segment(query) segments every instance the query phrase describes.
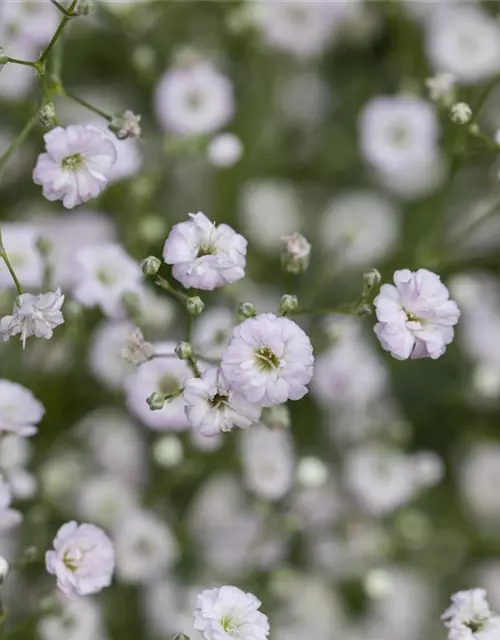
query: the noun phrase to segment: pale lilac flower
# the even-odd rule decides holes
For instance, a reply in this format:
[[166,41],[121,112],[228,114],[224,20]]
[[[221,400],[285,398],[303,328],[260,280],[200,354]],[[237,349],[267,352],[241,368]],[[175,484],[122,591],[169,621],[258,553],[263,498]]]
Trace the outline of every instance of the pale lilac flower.
[[484,589],[477,588],[466,591],[459,591],[451,596],[452,605],[443,613],[442,617],[448,630],[449,640],[496,640],[500,635],[500,616],[494,614],[490,609]]
[[215,436],[223,432],[231,431],[235,426],[244,429],[258,421],[261,411],[261,406],[249,403],[245,398],[231,390],[221,371],[215,367],[211,367],[204,372],[201,378],[190,378],[185,381],[183,395],[186,405],[186,413],[189,420],[195,429],[199,430],[203,436]]
[[110,586],[115,564],[115,554],[112,542],[103,530],[91,524],[78,524],[74,520],[63,525],[59,530],[53,542],[54,550],[46,552],[45,558],[47,571],[57,577],[57,586],[66,596],[81,595],[87,595],[101,591],[105,587]]
[[201,60],[193,64],[179,65],[164,74],[160,80],[156,89],[155,104],[156,113],[162,127],[166,131],[188,136],[204,134],[213,132],[223,127],[234,117],[234,100],[232,84],[229,78],[221,73],[210,61]]
[[294,322],[288,318],[278,317],[273,314],[264,314],[246,320],[234,328],[228,347],[224,351],[221,367],[225,377],[232,389],[241,394],[250,402],[266,406],[271,406],[284,403],[287,399],[298,400],[307,393],[307,386],[313,374],[314,357],[310,340],[303,330]]
[[428,102],[419,98],[391,96],[380,96],[373,99],[363,108],[360,118],[360,146],[366,160],[378,170],[392,174],[405,173],[414,165],[420,165],[436,156],[439,129],[437,116],[432,105]]
[[4,477],[0,473],[0,533],[5,533],[22,522],[22,515],[19,511],[11,509],[10,507],[12,500],[12,491],[10,486],[6,481]]
[[75,281],[73,291],[74,298],[86,307],[99,306],[106,315],[112,318],[119,318],[124,315],[123,296],[128,293],[137,295],[138,301],[142,289],[143,275],[139,263],[130,256],[125,251],[119,244],[111,243],[83,247],[75,254]]
[[241,140],[233,134],[229,133],[223,133],[214,137],[210,142],[207,149],[207,157],[210,163],[214,166],[224,168],[228,168],[234,166],[242,157],[244,149]]
[[65,296],[61,294],[61,290],[57,289],[56,291],[35,295],[25,293],[18,296],[15,301],[12,315],[3,317],[0,321],[0,338],[5,341],[20,333],[24,348],[27,337],[33,336],[46,339],[51,339],[54,329],[65,321],[61,310]]
[[174,266],[172,272],[174,277],[186,288],[209,290],[234,282],[244,277],[244,270],[246,262],[247,241],[226,224],[217,225],[209,220],[202,212],[196,214],[190,214],[190,220],[176,224],[171,231],[164,245],[163,256],[166,263]]
[[450,300],[448,290],[441,281],[438,275],[425,269],[414,272],[406,269],[394,272],[394,285],[384,284],[374,302],[378,321],[374,329],[384,349],[390,352],[397,359],[420,358],[429,357],[436,360],[446,352],[446,346],[452,342],[454,335],[453,326],[458,322],[460,311],[455,301]]
[[66,208],[71,208],[98,196],[107,185],[109,174],[117,158],[117,152],[113,143],[106,133],[93,126],[69,125],[66,129],[57,127],[44,135],[46,153],[40,154],[33,172],[34,183],[43,186],[43,194],[50,201],[61,200]]
[[44,614],[37,624],[38,634],[41,640],[106,640],[107,636],[105,631],[99,606],[91,597],[77,597],[69,599],[59,595],[57,610]]
[[196,609],[194,613],[194,627],[203,634],[204,640],[227,640],[231,638],[237,638],[241,640],[266,640],[270,630],[267,616],[258,610],[262,604],[254,595],[244,592],[233,586],[221,586],[223,587],[206,590],[199,594]]
[[38,430],[37,424],[41,421],[45,411],[43,406],[33,395],[28,389],[17,383],[4,379],[0,379],[0,432],[9,432],[14,433],[20,436],[33,436]]

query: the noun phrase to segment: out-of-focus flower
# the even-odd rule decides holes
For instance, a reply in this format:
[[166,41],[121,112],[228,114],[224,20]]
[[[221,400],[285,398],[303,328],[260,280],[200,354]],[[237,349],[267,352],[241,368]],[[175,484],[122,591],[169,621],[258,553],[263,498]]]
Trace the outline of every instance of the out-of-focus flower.
[[213,138],[210,142],[207,149],[207,156],[210,163],[214,166],[224,168],[228,168],[234,166],[242,157],[244,150],[242,142],[236,135],[229,133],[222,133]]
[[261,411],[260,405],[251,404],[245,398],[231,390],[221,371],[215,367],[211,367],[204,372],[201,378],[190,378],[185,381],[183,395],[186,405],[186,414],[193,427],[201,432],[205,436],[211,436],[231,430],[235,427],[242,428],[248,428],[259,419]]
[[495,489],[500,481],[500,447],[496,442],[483,441],[475,444],[470,448],[461,464],[459,475],[461,490],[470,511],[474,518],[474,522],[490,524],[496,523],[500,515],[500,496]]
[[451,107],[450,112],[450,117],[453,122],[457,124],[465,124],[469,123],[472,117],[472,109],[467,103],[463,102],[458,102]]
[[414,164],[436,156],[438,132],[438,120],[431,104],[419,98],[381,96],[373,99],[362,109],[360,120],[360,144],[366,160],[379,170],[398,174]]
[[109,529],[118,525],[137,505],[137,497],[133,489],[120,478],[112,475],[97,475],[90,478],[81,486],[76,499],[76,506],[78,514],[82,519],[89,520]]
[[134,369],[134,365],[123,357],[123,352],[134,329],[132,322],[107,320],[97,326],[91,337],[88,353],[89,367],[95,378],[112,388],[118,388],[122,387],[127,377]]
[[40,154],[33,172],[34,183],[43,186],[43,194],[50,201],[61,200],[66,208],[71,208],[98,196],[106,186],[110,172],[117,159],[116,147],[104,132],[93,126],[70,125],[65,129],[57,127],[44,135],[46,153]]
[[10,486],[2,475],[0,475],[0,532],[3,533],[7,532],[14,527],[21,523],[22,519],[22,514],[18,511],[10,508],[12,500],[12,491]]
[[446,346],[452,342],[454,335],[453,327],[458,321],[460,313],[457,303],[449,299],[449,291],[441,281],[438,275],[425,269],[420,269],[414,273],[407,269],[394,272],[394,285],[383,284],[380,293],[374,301],[378,320],[374,329],[384,349],[390,352],[396,359],[421,358],[428,357],[435,359],[443,355],[446,350]]
[[205,640],[225,640],[231,638],[238,638],[242,640],[266,640],[269,634],[269,624],[267,616],[258,610],[262,604],[254,595],[244,592],[234,586],[221,586],[223,587],[203,591],[198,597],[196,609],[194,613],[195,620],[194,625],[196,630],[201,631]]
[[179,360],[175,354],[175,343],[153,343],[157,357],[139,366],[129,377],[126,382],[127,403],[130,410],[148,427],[156,431],[179,431],[186,430],[191,426],[185,411],[185,402],[181,394],[165,403],[161,410],[151,411],[148,406],[146,400],[154,391],[164,394],[171,394],[182,390],[185,379],[192,378],[192,372],[185,361]]
[[452,605],[443,613],[442,617],[448,630],[449,640],[494,640],[500,635],[500,617],[491,612],[484,589],[477,588],[466,591],[459,591],[451,596]]
[[307,385],[312,377],[314,360],[311,342],[303,330],[294,322],[287,318],[277,317],[273,314],[264,314],[244,321],[234,329],[228,346],[224,351],[221,366],[223,373],[231,388],[240,393],[250,402],[266,406],[271,406],[284,403],[287,399],[298,400],[307,393]]
[[165,243],[163,254],[164,259],[167,264],[173,265],[172,275],[186,288],[209,290],[229,284],[243,278],[246,261],[247,241],[226,224],[215,225],[202,212],[196,214],[190,214],[190,220],[176,224],[171,231]]
[[431,62],[436,70],[453,73],[459,82],[478,83],[498,72],[500,68],[500,27],[493,17],[478,5],[461,5],[445,6],[435,12],[432,18],[428,23],[427,40],[427,52]]
[[178,554],[178,546],[167,524],[151,512],[143,510],[136,510],[127,514],[116,529],[114,539],[116,550],[117,574],[120,580],[129,583],[149,583],[158,578],[169,568],[176,559]]
[[[39,289],[42,285],[44,270],[44,262],[37,246],[37,241],[40,235],[35,225],[28,223],[2,223],[2,242],[17,276],[23,287]],[[3,268],[0,272],[0,287],[5,288],[14,288],[14,282],[7,269]]]
[[432,101],[437,102],[449,107],[452,104],[455,92],[456,78],[453,74],[444,72],[445,73],[439,73],[426,79],[426,86],[429,91],[429,96]]
[[91,598],[75,597],[71,598],[59,598],[58,604],[60,608],[57,612],[42,617],[38,623],[37,628],[41,640],[90,640],[104,640],[106,636],[103,626],[101,614],[98,605]]
[[141,134],[141,125],[140,127],[141,116],[134,114],[131,110],[126,110],[121,117],[114,119],[111,123],[109,128],[113,131],[119,140],[124,140],[128,138],[138,138]]
[[141,291],[143,276],[139,263],[130,257],[120,245],[113,243],[82,247],[75,256],[76,267],[75,280],[73,291],[74,298],[87,307],[99,306],[105,314],[112,318],[120,318],[124,313],[123,298],[125,294],[135,294],[139,298]]
[[218,130],[225,126],[232,118],[234,114],[234,101],[232,84],[229,78],[222,74],[209,60],[202,60],[186,66],[180,65],[171,69],[162,76],[156,89],[155,102],[156,114],[164,131],[185,135],[197,135],[210,133]]
[[244,433],[241,445],[244,482],[248,490],[260,497],[270,501],[276,501],[285,496],[292,487],[295,461],[290,435],[288,431],[278,430],[271,430],[262,425],[258,425]]
[[91,524],[82,524],[72,521],[63,525],[59,530],[53,542],[54,550],[48,551],[45,558],[47,571],[57,577],[57,586],[65,595],[87,595],[101,591],[105,587],[110,586],[115,564],[115,556],[113,544],[103,530]]
[[282,236],[282,240],[284,244],[284,250],[282,254],[282,263],[287,271],[294,273],[300,273],[306,270],[308,265],[311,251],[311,245],[303,235],[299,233],[292,233],[294,234]]
[[20,436],[31,436],[35,434],[38,429],[37,425],[41,420],[45,411],[43,406],[33,395],[29,390],[19,384],[5,379],[0,379],[0,431],[14,433]]
[[13,315],[3,317],[0,321],[0,336],[3,341],[7,341],[13,336],[21,334],[21,340],[24,348],[28,337],[33,336],[50,340],[53,334],[53,329],[62,324],[64,320],[61,310],[65,296],[61,294],[61,289],[55,291],[36,295],[28,294],[19,295],[14,302]]
[[229,308],[217,307],[212,307],[202,314],[200,318],[194,323],[192,335],[192,341],[193,347],[196,353],[203,357],[209,358],[220,359],[223,351],[227,344],[234,324],[234,317],[232,312]]
[[154,349],[151,343],[145,341],[142,331],[136,327],[130,334],[124,346],[121,351],[121,354],[125,360],[133,364],[137,365],[147,361],[147,360],[151,359],[154,354]]

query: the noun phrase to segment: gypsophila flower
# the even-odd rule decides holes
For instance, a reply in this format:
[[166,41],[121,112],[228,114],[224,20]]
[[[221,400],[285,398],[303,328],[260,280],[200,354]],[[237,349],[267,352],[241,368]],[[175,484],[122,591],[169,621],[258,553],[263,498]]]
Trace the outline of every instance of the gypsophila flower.
[[448,630],[449,640],[495,640],[500,637],[500,617],[491,612],[484,589],[477,588],[470,590],[457,592],[451,596],[452,605],[443,613],[442,617]]
[[222,168],[228,168],[234,166],[242,157],[244,149],[241,140],[233,134],[229,133],[223,133],[214,137],[210,142],[207,148],[207,157],[210,163],[214,166]]
[[269,624],[267,616],[258,610],[262,604],[254,595],[244,592],[233,586],[221,586],[223,587],[206,590],[199,594],[196,609],[194,613],[194,627],[203,634],[204,640],[225,640],[236,637],[240,640],[266,640],[269,634]]
[[171,231],[164,245],[163,256],[166,263],[173,265],[172,272],[174,277],[186,288],[209,290],[231,283],[243,278],[246,261],[247,241],[226,224],[217,225],[212,222],[202,213],[190,214],[190,220],[176,224]]
[[17,383],[4,379],[0,379],[0,432],[9,432],[14,433],[20,436],[33,436],[38,430],[37,424],[41,421],[45,411],[43,406],[33,395],[28,389]]
[[111,123],[109,128],[113,131],[119,140],[124,140],[128,138],[139,138],[141,134],[141,128],[140,126],[141,116],[134,114],[131,110],[126,110],[121,117],[115,118]]
[[394,272],[394,286],[387,284],[382,285],[380,293],[374,300],[378,322],[374,329],[384,349],[390,352],[396,359],[420,358],[429,357],[433,359],[439,358],[446,350],[446,346],[452,342],[454,335],[453,327],[458,321],[460,313],[457,303],[449,298],[449,291],[441,281],[438,275],[425,269],[414,272],[405,269]]
[[65,322],[61,310],[65,297],[58,288],[56,291],[37,295],[23,294],[17,297],[14,304],[12,315],[3,317],[0,321],[0,337],[4,342],[16,335],[21,333],[21,340],[24,348],[27,337],[33,336],[50,340],[53,334],[53,329]]
[[431,77],[426,79],[425,83],[429,92],[429,96],[432,101],[441,103],[446,106],[450,106],[455,91],[456,79],[453,73],[443,73],[439,73]]
[[221,371],[215,367],[211,367],[204,372],[201,378],[191,378],[185,381],[183,395],[186,405],[186,413],[189,420],[195,429],[199,430],[203,436],[214,436],[231,430],[235,427],[247,428],[259,420],[261,407],[249,402],[240,395],[231,390]]
[[53,542],[54,550],[48,551],[45,556],[46,568],[49,573],[57,577],[57,586],[66,596],[79,595],[87,595],[101,591],[105,587],[110,586],[115,565],[115,554],[112,542],[103,530],[91,524],[78,524],[74,520],[63,525],[59,530]]
[[106,186],[110,172],[117,159],[117,151],[109,137],[98,128],[88,125],[69,125],[66,129],[57,127],[44,135],[46,152],[39,155],[33,173],[33,181],[43,187],[43,194],[50,201],[61,200],[66,208],[71,208],[98,196]]
[[132,364],[139,364],[148,360],[151,359],[154,354],[154,348],[151,343],[145,341],[142,331],[136,327],[129,336],[125,345],[121,351],[123,358]]
[[298,400],[307,393],[307,386],[313,374],[313,364],[314,360],[311,342],[303,330],[292,320],[271,314],[263,314],[253,318],[249,318],[234,328],[228,346],[224,351],[221,366],[224,375],[233,390],[243,395],[248,401],[265,407],[284,403],[287,399]]
[[472,117],[472,109],[467,103],[463,102],[458,102],[451,107],[450,112],[450,117],[453,122],[457,124],[465,124],[469,123]]
[[311,249],[311,245],[303,235],[299,233],[292,233],[294,234],[282,236],[282,240],[284,244],[284,250],[282,254],[282,262],[288,272],[295,273],[299,273],[305,271],[309,263]]

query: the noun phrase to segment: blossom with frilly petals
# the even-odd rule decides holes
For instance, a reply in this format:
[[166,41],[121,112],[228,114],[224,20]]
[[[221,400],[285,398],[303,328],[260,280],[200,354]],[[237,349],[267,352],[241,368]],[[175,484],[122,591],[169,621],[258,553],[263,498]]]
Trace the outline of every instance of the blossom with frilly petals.
[[27,337],[33,336],[50,340],[53,334],[53,329],[63,323],[64,319],[61,310],[65,297],[59,288],[55,291],[37,295],[23,294],[17,297],[13,309],[13,315],[3,317],[0,321],[0,338],[4,341],[17,334],[21,334],[21,338],[24,348]]
[[233,427],[246,428],[259,420],[261,409],[259,405],[252,404],[240,395],[231,390],[221,371],[215,367],[207,369],[200,378],[191,378],[185,381],[183,394],[186,405],[186,413],[189,420],[195,429],[199,430],[203,436],[213,436],[230,431]]
[[258,610],[262,604],[253,594],[246,593],[234,586],[221,586],[223,587],[205,590],[198,595],[196,609],[194,613],[194,627],[203,634],[204,640],[227,640],[231,638],[237,638],[241,640],[266,640],[269,634],[269,624],[267,616]]
[[292,320],[272,314],[263,314],[246,320],[234,328],[229,344],[224,351],[221,366],[224,375],[233,390],[241,394],[250,402],[266,407],[284,403],[289,399],[298,400],[307,393],[307,386],[313,374],[314,357],[310,340],[303,330]]
[[394,272],[394,285],[384,284],[374,302],[378,321],[374,329],[384,349],[390,352],[396,359],[420,358],[429,357],[436,360],[446,352],[446,346],[452,342],[454,335],[453,326],[458,322],[460,311],[455,301],[449,299],[449,292],[438,275],[425,269],[414,272],[406,269]]
[[490,609],[484,589],[477,588],[466,591],[459,591],[451,596],[452,604],[441,616],[448,630],[449,640],[495,640],[500,637],[500,616],[495,615]]
[[63,525],[59,530],[53,542],[54,550],[48,551],[45,558],[47,571],[57,577],[57,585],[60,590],[67,595],[87,595],[98,592],[104,588],[110,586],[115,565],[115,554],[112,542],[103,530],[91,524],[78,524],[74,520]]
[[37,431],[37,426],[43,416],[45,411],[43,406],[33,395],[28,389],[17,383],[4,379],[0,379],[0,432],[9,432],[14,433],[20,436],[33,436]]
[[171,231],[164,245],[163,256],[166,263],[173,265],[172,272],[174,277],[186,288],[209,290],[229,284],[243,278],[246,261],[247,240],[225,224],[215,225],[201,212],[190,214],[190,220],[176,224]]
[[62,200],[64,207],[71,208],[98,196],[107,185],[109,174],[117,159],[117,152],[112,140],[101,130],[91,125],[71,125],[66,128],[56,127],[44,136],[46,152],[39,155],[33,174],[34,183],[43,186],[43,194],[49,201]]

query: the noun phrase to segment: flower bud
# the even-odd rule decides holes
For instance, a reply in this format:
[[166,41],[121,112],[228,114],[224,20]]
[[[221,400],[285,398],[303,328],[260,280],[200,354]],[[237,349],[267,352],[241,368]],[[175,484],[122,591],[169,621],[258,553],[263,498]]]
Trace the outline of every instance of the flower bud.
[[291,420],[289,408],[286,404],[282,404],[263,409],[262,417],[262,421],[268,428],[272,429],[281,430],[290,428],[291,424]]
[[279,313],[284,316],[292,313],[297,310],[298,306],[298,301],[297,297],[293,295],[288,295],[286,294],[281,297],[279,308]]
[[154,348],[152,344],[145,341],[142,331],[136,327],[128,337],[124,347],[121,350],[122,357],[129,363],[136,365],[143,363],[152,358],[154,354]]
[[189,314],[196,317],[200,315],[203,311],[205,306],[203,302],[199,296],[195,296],[187,299],[186,303],[186,307]]
[[39,252],[44,256],[46,256],[50,254],[52,250],[52,244],[51,242],[48,238],[41,236],[37,239],[36,244],[36,246]]
[[56,119],[56,113],[55,106],[53,102],[47,102],[40,108],[39,113],[39,118],[40,124],[43,128],[48,129],[54,128],[57,124]]
[[1,555],[0,558],[0,585],[4,583],[7,576],[10,568],[8,563]]
[[478,136],[480,133],[480,128],[478,124],[476,123],[472,124],[471,124],[469,128],[469,132],[471,135]]
[[165,394],[160,392],[153,392],[146,400],[148,404],[151,411],[162,410],[166,401]]
[[190,640],[190,639],[186,634],[182,633],[178,633],[174,635],[171,640]]
[[238,316],[242,319],[246,319],[251,318],[256,316],[256,310],[254,305],[250,302],[241,302],[238,307]]
[[126,110],[122,116],[116,117],[110,123],[109,128],[116,136],[120,140],[124,140],[128,138],[139,138],[141,134],[141,128],[140,126],[141,116],[134,114],[131,110]]
[[182,360],[187,360],[193,356],[193,352],[191,343],[184,341],[179,341],[175,348],[175,352],[178,358]]
[[143,273],[147,276],[153,276],[157,274],[162,264],[160,259],[155,256],[149,256],[141,262],[141,268]]
[[166,469],[174,468],[182,462],[184,455],[183,446],[179,438],[172,436],[163,436],[155,442],[153,449],[153,457],[158,465]]
[[8,58],[5,54],[4,50],[1,46],[0,49],[0,72],[4,66],[8,63]]
[[371,305],[367,304],[361,304],[356,310],[356,315],[359,316],[367,316],[372,315],[372,309]]
[[298,274],[303,272],[307,269],[309,262],[311,249],[311,245],[304,236],[298,233],[293,233],[295,234],[283,236],[284,248],[281,258],[284,270],[293,274]]
[[380,272],[376,269],[371,269],[363,274],[363,278],[365,286],[364,289],[364,293],[367,294],[369,293],[376,287],[380,284],[382,278]]
[[457,124],[466,124],[471,121],[472,115],[472,109],[467,103],[463,102],[459,102],[452,106],[450,113],[450,117],[453,122]]
[[154,214],[149,214],[140,220],[137,227],[137,232],[143,240],[149,243],[153,243],[166,236],[167,232],[167,227],[165,221],[161,216]]
[[439,73],[432,77],[426,79],[426,86],[429,92],[429,96],[431,100],[440,104],[445,107],[449,107],[453,104],[455,96],[455,91],[456,79],[454,75],[450,73]]

